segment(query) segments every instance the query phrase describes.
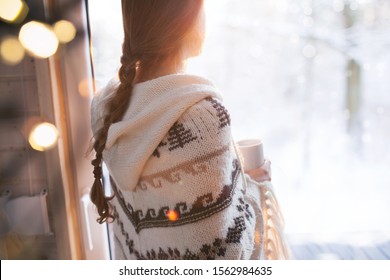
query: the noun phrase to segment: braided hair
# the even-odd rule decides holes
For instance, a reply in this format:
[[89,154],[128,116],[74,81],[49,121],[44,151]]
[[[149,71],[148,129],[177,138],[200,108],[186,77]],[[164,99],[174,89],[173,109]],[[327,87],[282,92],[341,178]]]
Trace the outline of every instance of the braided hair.
[[196,25],[204,0],[122,0],[122,8],[124,35],[124,39],[122,47],[121,66],[119,72],[120,83],[114,95],[107,101],[103,118],[103,125],[94,136],[94,141],[92,147],[95,152],[95,157],[91,162],[93,166],[94,181],[90,193],[91,200],[96,207],[99,217],[96,222],[103,223],[108,220],[113,221],[114,217],[111,212],[109,201],[114,197],[105,197],[102,181],[102,173],[103,153],[105,149],[109,128],[114,123],[121,121],[130,103],[133,87],[135,83],[148,80],[154,76],[154,72],[163,62],[172,57],[183,56],[183,50],[189,35]]

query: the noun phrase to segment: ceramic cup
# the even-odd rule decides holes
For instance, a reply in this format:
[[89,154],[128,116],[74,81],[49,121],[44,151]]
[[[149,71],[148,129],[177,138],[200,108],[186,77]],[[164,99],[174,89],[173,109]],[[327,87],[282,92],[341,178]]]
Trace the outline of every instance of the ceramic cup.
[[242,158],[243,162],[243,167],[245,172],[251,170],[261,167],[264,163],[265,159],[264,160],[263,144],[261,140],[259,139],[244,139],[246,140],[241,140],[236,143]]

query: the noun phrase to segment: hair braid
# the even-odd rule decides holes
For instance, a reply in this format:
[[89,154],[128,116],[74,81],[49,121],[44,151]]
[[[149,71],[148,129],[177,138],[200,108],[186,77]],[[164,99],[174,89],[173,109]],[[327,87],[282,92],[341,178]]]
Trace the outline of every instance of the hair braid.
[[95,180],[90,191],[90,198],[97,208],[99,216],[96,222],[103,223],[109,218],[113,220],[115,219],[110,210],[109,201],[114,197],[106,197],[101,179],[102,179],[102,165],[103,153],[106,143],[110,125],[121,120],[129,104],[134,80],[136,75],[136,71],[137,59],[134,57],[127,59],[127,55],[124,51],[121,61],[122,65],[119,71],[120,84],[115,94],[106,104],[106,114],[103,120],[103,126],[97,133],[93,147],[96,153],[95,158],[91,162],[94,167],[94,171],[93,172]]
[[179,57],[181,49],[189,47],[184,45],[196,24],[204,0],[167,0],[163,1],[149,0],[122,0],[122,8],[124,35],[124,41],[122,49],[121,66],[119,73],[120,84],[115,93],[106,104],[102,127],[94,136],[94,142],[92,146],[96,153],[95,159],[91,162],[94,167],[94,175],[95,179],[90,194],[92,202],[96,205],[99,216],[97,221],[101,223],[114,218],[111,212],[109,201],[114,197],[105,197],[102,181],[102,171],[103,153],[105,149],[108,135],[109,127],[122,119],[129,105],[134,83],[144,81],[154,77],[155,71],[166,59]]

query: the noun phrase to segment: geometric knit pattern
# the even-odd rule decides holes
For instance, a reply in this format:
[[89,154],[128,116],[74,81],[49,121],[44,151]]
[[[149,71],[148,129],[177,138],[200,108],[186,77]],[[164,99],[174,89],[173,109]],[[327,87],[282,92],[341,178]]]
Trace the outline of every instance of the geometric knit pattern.
[[[135,85],[128,110],[123,120],[111,126],[103,159],[109,169],[112,192],[114,197],[110,202],[114,214],[113,231],[115,243],[115,259],[146,259],[150,260],[181,259],[264,259],[261,227],[263,223],[262,205],[257,186],[248,181],[244,175],[231,137],[230,118],[228,111],[223,105],[215,88],[209,81],[200,77],[179,74],[166,76]],[[96,97],[92,104],[92,126],[96,134],[99,127],[99,117],[104,109],[104,97]]]
[[[231,184],[223,186],[220,195],[214,199],[212,193],[206,193],[196,199],[193,203],[189,204],[185,202],[179,202],[173,207],[164,206],[159,209],[150,208],[145,213],[141,210],[135,209],[130,203],[126,202],[121,191],[117,187],[115,183],[111,179],[111,186],[118,202],[127,218],[132,224],[136,232],[139,233],[143,228],[162,227],[172,227],[194,222],[206,218],[223,209],[231,205],[234,189],[239,173],[239,168],[236,160],[233,168]],[[175,221],[171,221],[167,215],[167,211],[173,210],[179,216]],[[241,204],[238,209],[241,213],[243,210]],[[211,201],[205,205],[204,201]]]
[[230,125],[231,119],[230,120],[230,115],[226,108],[220,103],[216,100],[211,98],[206,98],[206,100],[210,102],[215,110],[217,111],[217,116],[219,119],[220,124],[220,128],[222,128],[226,126],[226,125]]
[[182,148],[187,144],[197,139],[197,137],[192,134],[191,130],[185,128],[183,124],[176,122],[170,129],[168,132],[168,140],[167,138],[169,145],[169,151],[172,151],[178,148]]
[[[118,187],[113,179],[111,179],[112,190],[115,196],[112,202],[116,219],[114,226],[118,247],[127,259],[235,259],[247,254],[246,258],[250,258],[250,250],[244,253],[244,248],[253,246],[254,212],[243,196],[242,171],[231,143],[229,123],[221,116],[221,108],[225,108],[216,100],[203,100],[190,109],[178,120],[174,123],[153,153],[149,162],[151,167],[154,162],[159,168],[150,173],[148,169],[141,175],[135,192],[130,193]],[[196,231],[197,227],[199,232],[210,226],[202,225],[202,223],[219,222],[223,224],[224,228],[202,233],[201,238],[194,245],[186,240],[182,245],[175,236],[175,232]],[[158,240],[159,236],[147,237],[153,232],[164,235],[164,228],[173,233],[172,240],[167,244],[163,241],[166,237],[154,245],[150,244],[142,244],[142,240],[147,239]],[[148,202],[147,197],[153,197],[158,195],[162,192],[175,199],[165,199],[164,197]],[[211,118],[205,119],[204,115],[192,115],[199,112],[208,111]],[[168,211],[173,211],[177,217],[173,220],[167,215]],[[170,162],[170,166],[159,165],[160,161]],[[210,149],[200,150],[203,145],[210,146]],[[197,151],[190,155],[188,151]],[[184,194],[175,196],[175,192]],[[198,188],[194,192],[190,188]],[[139,201],[144,201],[140,206]],[[213,177],[217,180],[209,179]]]
[[134,248],[134,241],[131,239],[129,234],[125,231],[123,222],[121,221],[117,211],[114,207],[114,216],[116,219],[116,224],[119,226],[121,234],[125,239],[126,247],[116,248],[122,251],[127,250],[129,255],[134,257],[139,260],[172,260],[176,259],[191,260],[213,260],[222,257],[222,258],[226,256],[226,250],[229,243],[240,243],[242,232],[246,229],[245,222],[242,217],[234,218],[235,225],[228,229],[228,233],[225,239],[215,238],[211,244],[203,244],[196,253],[191,251],[192,250],[186,249],[183,254],[178,248],[168,248],[164,249],[160,247],[157,251],[153,249],[143,254]]

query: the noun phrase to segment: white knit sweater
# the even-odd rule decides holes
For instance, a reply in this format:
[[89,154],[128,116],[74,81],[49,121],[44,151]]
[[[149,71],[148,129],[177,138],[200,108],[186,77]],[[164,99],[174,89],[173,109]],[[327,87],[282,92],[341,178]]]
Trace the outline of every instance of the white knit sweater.
[[[115,198],[111,201],[115,216],[114,229],[116,259],[242,259],[285,258],[279,213],[270,182],[257,184],[244,175],[231,136],[229,113],[221,102],[221,98],[213,84],[204,78],[181,74],[174,74],[134,85],[129,107],[122,121],[111,125],[103,158],[111,176],[111,185]],[[93,99],[91,111],[93,132],[96,133],[101,126],[105,108],[104,105],[116,89],[118,82],[112,81],[104,90]]]

